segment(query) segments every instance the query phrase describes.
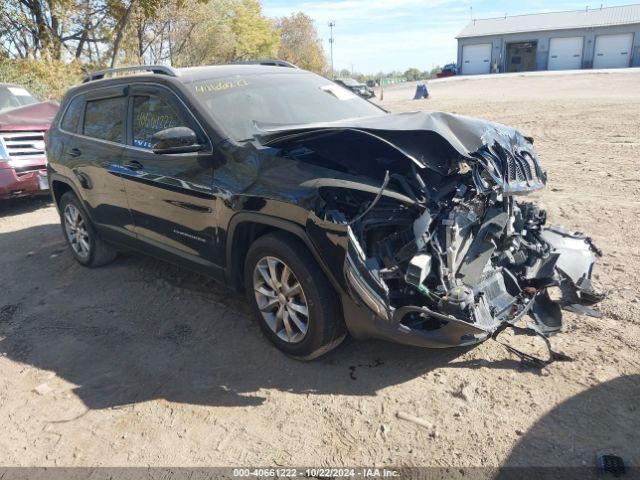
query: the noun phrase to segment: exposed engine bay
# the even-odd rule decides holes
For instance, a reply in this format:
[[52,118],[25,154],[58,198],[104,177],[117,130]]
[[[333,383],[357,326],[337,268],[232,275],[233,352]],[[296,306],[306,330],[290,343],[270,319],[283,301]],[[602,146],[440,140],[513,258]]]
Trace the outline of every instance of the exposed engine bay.
[[433,347],[474,344],[489,337],[502,325],[513,324],[527,314],[534,320],[530,327],[546,337],[562,328],[562,308],[583,314],[598,315],[590,306],[604,298],[591,286],[592,267],[601,253],[586,235],[546,225],[546,212],[522,197],[545,186],[546,175],[533,148],[533,140],[506,126],[445,114],[420,113],[385,116],[384,129],[367,119],[347,125],[316,126],[273,136],[273,141],[291,157],[375,180],[380,187],[366,189],[330,182],[317,182],[322,200],[315,212],[325,221],[345,227],[348,241],[344,272],[351,294],[383,320],[402,329],[421,332],[433,339]]

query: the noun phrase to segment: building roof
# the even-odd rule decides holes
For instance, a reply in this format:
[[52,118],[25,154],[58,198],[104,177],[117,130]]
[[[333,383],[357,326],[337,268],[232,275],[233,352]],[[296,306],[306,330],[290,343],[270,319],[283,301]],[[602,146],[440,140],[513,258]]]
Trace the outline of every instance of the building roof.
[[509,16],[494,18],[472,20],[455,38],[461,38],[523,32],[551,30],[558,30],[593,27],[634,24],[640,24],[640,4],[559,12]]

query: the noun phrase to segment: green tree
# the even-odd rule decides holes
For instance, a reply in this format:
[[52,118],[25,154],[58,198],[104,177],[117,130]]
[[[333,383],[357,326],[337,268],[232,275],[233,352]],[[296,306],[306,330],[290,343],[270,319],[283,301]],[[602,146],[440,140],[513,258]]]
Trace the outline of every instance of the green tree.
[[423,79],[423,76],[421,71],[416,68],[409,68],[408,70],[404,72],[404,76],[407,80],[408,81],[414,81]]
[[264,16],[258,0],[4,0],[0,5],[0,55],[11,61],[18,59],[37,59],[66,62],[76,59],[83,69],[99,66],[148,63],[167,63],[177,66],[209,64],[277,56],[281,36],[272,21]]
[[280,40],[278,32],[271,21],[263,16],[259,0],[240,0],[232,4],[232,14],[229,26],[234,38],[233,54],[231,60],[246,60],[264,58],[274,58],[277,54]]
[[231,30],[230,24],[234,13],[231,0],[211,0],[204,2],[200,0],[185,0],[183,6],[178,15],[169,11],[171,48],[168,57],[169,62],[177,67],[213,64],[231,61],[235,59],[235,36]]
[[139,8],[133,12],[122,42],[121,62],[130,64],[145,63],[168,63],[177,67],[224,63],[241,60],[275,57],[278,40],[278,33],[272,22],[263,16],[258,2],[243,0],[171,0],[154,11],[151,17]]
[[442,69],[440,66],[436,66],[429,72],[429,76],[426,78],[436,78],[438,73],[439,73],[443,70]]
[[327,69],[327,63],[322,45],[312,19],[301,11],[288,17],[283,17],[276,20],[275,24],[280,34],[280,45],[278,51],[278,58],[295,64],[301,68],[319,73],[324,73]]
[[133,14],[136,10],[142,11],[147,18],[152,17],[165,2],[161,0],[4,0],[0,5],[0,49],[11,58],[38,58],[46,60],[68,60],[72,58],[93,63],[101,63],[110,59],[110,64],[115,64],[120,57],[120,46]]
[[56,99],[60,100],[64,94],[71,86],[80,82],[83,76],[81,65],[75,60],[70,63],[59,60],[29,59],[9,59],[5,56],[0,54],[0,83],[15,83],[23,86],[42,100]]
[[107,0],[107,4],[114,23],[113,30],[113,40],[111,48],[111,57],[110,64],[112,68],[116,66],[120,56],[120,51],[121,45],[124,39],[132,18],[138,13],[145,19],[153,19],[157,14],[158,10],[166,4],[163,0]]
[[0,5],[0,48],[11,58],[41,58],[47,60],[61,60],[64,55],[74,55],[71,43],[84,44],[91,36],[87,32],[94,32],[103,18],[103,14],[106,9],[106,4],[97,5],[91,0],[4,0]]

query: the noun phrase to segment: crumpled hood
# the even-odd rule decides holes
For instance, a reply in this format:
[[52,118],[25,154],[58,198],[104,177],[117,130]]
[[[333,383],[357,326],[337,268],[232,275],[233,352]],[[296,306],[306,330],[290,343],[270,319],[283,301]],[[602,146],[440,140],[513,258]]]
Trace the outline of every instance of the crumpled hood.
[[52,100],[50,101],[42,102],[12,109],[0,113],[0,130],[48,130],[52,121],[59,109],[60,105],[57,101]]
[[353,131],[372,136],[400,151],[420,166],[445,174],[455,171],[458,167],[458,160],[465,158],[486,171],[491,181],[486,180],[487,175],[476,174],[480,189],[490,189],[492,184],[498,184],[504,193],[524,193],[544,187],[547,178],[539,163],[531,141],[512,127],[477,118],[440,112],[414,112],[394,113],[329,122],[300,125],[257,124],[262,133],[255,137],[263,145],[277,147],[293,140],[323,133]]
[[333,122],[325,122],[297,125],[257,124],[264,133],[257,136],[258,140],[264,144],[268,144],[279,138],[293,134],[326,129],[355,129],[369,132],[392,143],[416,159],[420,159],[423,155],[411,139],[397,134],[404,132],[430,132],[438,134],[448,142],[460,155],[468,156],[494,140],[509,141],[513,143],[527,143],[523,135],[511,127],[477,118],[441,112],[416,111],[412,112],[390,113],[377,116],[347,119]]

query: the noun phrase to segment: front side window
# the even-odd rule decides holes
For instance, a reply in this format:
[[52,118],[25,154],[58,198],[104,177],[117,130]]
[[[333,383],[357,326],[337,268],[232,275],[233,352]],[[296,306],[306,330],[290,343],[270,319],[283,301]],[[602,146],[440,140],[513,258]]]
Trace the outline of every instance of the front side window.
[[125,106],[125,97],[110,98],[97,100],[87,101],[86,106],[83,134],[87,136],[118,143],[124,143],[123,115]]
[[156,133],[169,128],[187,125],[173,107],[160,97],[154,96],[135,96],[133,104],[133,137],[132,142],[135,147],[150,149],[153,147],[152,137]]
[[69,106],[66,111],[61,123],[61,128],[66,131],[76,133],[79,125],[82,114],[83,101],[82,101],[81,97],[75,97],[71,102]]

